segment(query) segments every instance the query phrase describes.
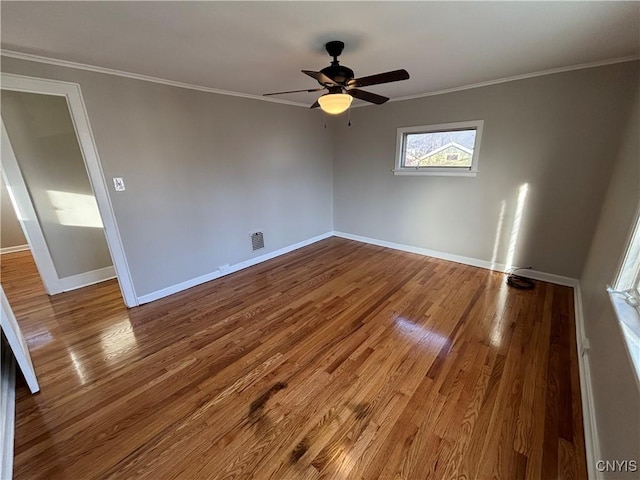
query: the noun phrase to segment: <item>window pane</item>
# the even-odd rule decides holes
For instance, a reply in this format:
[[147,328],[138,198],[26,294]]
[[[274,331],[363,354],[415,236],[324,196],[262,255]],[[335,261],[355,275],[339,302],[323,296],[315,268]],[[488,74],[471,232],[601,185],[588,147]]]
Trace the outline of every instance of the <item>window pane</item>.
[[623,263],[622,268],[616,281],[614,287],[618,291],[624,291],[636,289],[638,288],[638,283],[640,280],[640,219],[638,219],[627,251]]
[[461,167],[468,168],[472,167],[473,152],[476,136],[476,129],[422,133],[412,133],[406,134],[403,167]]

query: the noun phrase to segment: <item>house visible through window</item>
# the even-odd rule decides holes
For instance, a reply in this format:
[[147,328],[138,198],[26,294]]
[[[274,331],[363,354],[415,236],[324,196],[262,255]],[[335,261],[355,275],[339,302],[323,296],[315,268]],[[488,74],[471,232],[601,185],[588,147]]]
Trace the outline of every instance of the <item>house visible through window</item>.
[[402,128],[398,128],[396,166],[394,174],[415,174],[458,175],[473,176],[477,173],[478,157],[483,121],[456,123]]

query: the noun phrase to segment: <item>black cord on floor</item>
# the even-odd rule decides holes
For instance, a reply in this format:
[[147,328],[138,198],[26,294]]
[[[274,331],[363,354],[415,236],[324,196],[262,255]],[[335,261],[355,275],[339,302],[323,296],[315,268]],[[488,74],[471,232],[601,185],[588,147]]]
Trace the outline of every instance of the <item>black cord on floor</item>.
[[529,290],[535,288],[535,281],[529,278],[513,274],[507,275],[507,284],[512,287],[519,289]]
[[521,276],[516,274],[517,271],[523,270],[527,270],[532,269],[532,265],[527,267],[515,267],[511,268],[506,271],[507,275],[506,283],[510,286],[519,289],[529,290],[535,288],[535,281],[527,277]]

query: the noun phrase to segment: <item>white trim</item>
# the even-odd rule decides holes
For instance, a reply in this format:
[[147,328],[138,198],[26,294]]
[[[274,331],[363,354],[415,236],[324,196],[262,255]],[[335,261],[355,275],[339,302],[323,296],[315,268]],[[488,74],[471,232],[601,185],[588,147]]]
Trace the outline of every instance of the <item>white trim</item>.
[[2,174],[9,196],[26,239],[31,249],[33,258],[41,278],[45,290],[50,296],[61,292],[58,276],[36,213],[9,138],[3,121],[0,120],[1,131],[0,135],[2,163],[3,163]]
[[25,251],[29,250],[29,245],[27,244],[23,244],[25,245],[19,245],[7,247],[0,248],[0,254],[5,254],[17,252]]
[[[489,261],[453,254],[392,242],[336,231],[334,231],[334,236],[370,244],[407,252],[436,258],[504,273],[509,270],[505,264],[493,263]],[[575,287],[578,283],[578,279],[527,269],[518,270],[518,275],[525,277],[560,285]]]
[[478,171],[469,170],[465,168],[459,171],[455,171],[448,169],[445,170],[444,167],[431,167],[432,168],[442,168],[442,171],[428,170],[426,169],[430,167],[422,167],[409,168],[405,167],[406,168],[391,170],[395,176],[445,176],[468,177],[477,177]]
[[298,249],[328,238],[334,235],[334,232],[327,232],[322,234],[283,248],[230,266],[223,273],[219,270],[161,289],[141,296],[137,299],[140,304],[148,303],[184,290],[238,271],[258,264],[285,254]]
[[3,290],[0,284],[0,325],[10,347],[17,364],[31,392],[36,394],[40,389],[35,370],[30,355],[26,341],[22,333],[19,325]]
[[596,421],[593,388],[591,378],[589,358],[589,342],[585,333],[582,296],[579,282],[574,288],[574,313],[576,328],[576,343],[577,347],[582,409],[583,424],[588,478],[594,480],[598,480],[602,478],[601,474],[595,467],[597,461],[601,459],[599,440]]
[[[548,75],[598,67],[627,62],[640,60],[640,56],[636,55],[601,61],[590,62],[540,71],[481,82],[445,89],[420,94],[391,98],[389,102],[401,101],[446,94],[455,92],[484,87]],[[352,108],[364,106],[370,106],[367,104],[358,104],[351,107]]]
[[575,278],[564,276],[528,269],[524,269],[520,270],[517,270],[517,275],[522,276],[536,280],[552,283],[558,285],[567,286],[575,288],[579,287],[579,281]]
[[15,360],[10,349],[8,348],[2,353],[3,359],[0,361],[2,370],[0,377],[0,478],[4,479],[11,480],[12,476],[14,444],[15,420]]
[[[79,84],[54,80],[43,79],[5,73],[1,73],[1,88],[8,90],[62,96],[66,98],[87,172],[104,226],[104,231],[107,243],[118,279],[124,302],[129,307],[137,306],[137,298],[116,220],[104,175]],[[33,247],[31,240],[27,237],[29,244]],[[35,258],[35,248],[31,249]],[[6,133],[3,128],[3,138]]]
[[[308,108],[308,104],[281,99],[219,89],[181,82],[103,67],[30,54],[0,48],[0,56],[63,67],[88,71],[162,84],[182,88],[218,94],[297,106]],[[418,94],[399,97],[390,99],[389,102],[400,101],[445,94],[503,83],[559,73],[639,60],[640,56],[634,55],[607,60],[591,62],[507,77],[445,89]],[[352,104],[351,108],[357,108],[373,105],[369,103]]]
[[122,77],[182,88],[210,93],[251,99],[269,102],[303,107],[308,108],[309,104],[282,99],[219,89],[181,82],[130,72],[80,63],[46,57],[2,49],[0,55],[12,58],[57,66]]
[[81,288],[108,280],[116,278],[115,270],[113,266],[103,268],[66,277],[60,278],[60,285],[63,292],[65,292]]

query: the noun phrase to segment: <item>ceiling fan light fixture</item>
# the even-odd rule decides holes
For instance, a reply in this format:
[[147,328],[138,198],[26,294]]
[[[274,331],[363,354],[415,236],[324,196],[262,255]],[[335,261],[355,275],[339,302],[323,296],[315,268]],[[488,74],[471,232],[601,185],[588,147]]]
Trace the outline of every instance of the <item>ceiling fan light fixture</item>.
[[352,103],[353,97],[347,94],[341,93],[330,93],[322,96],[317,100],[320,105],[320,108],[325,112],[332,115],[337,115],[346,111]]

